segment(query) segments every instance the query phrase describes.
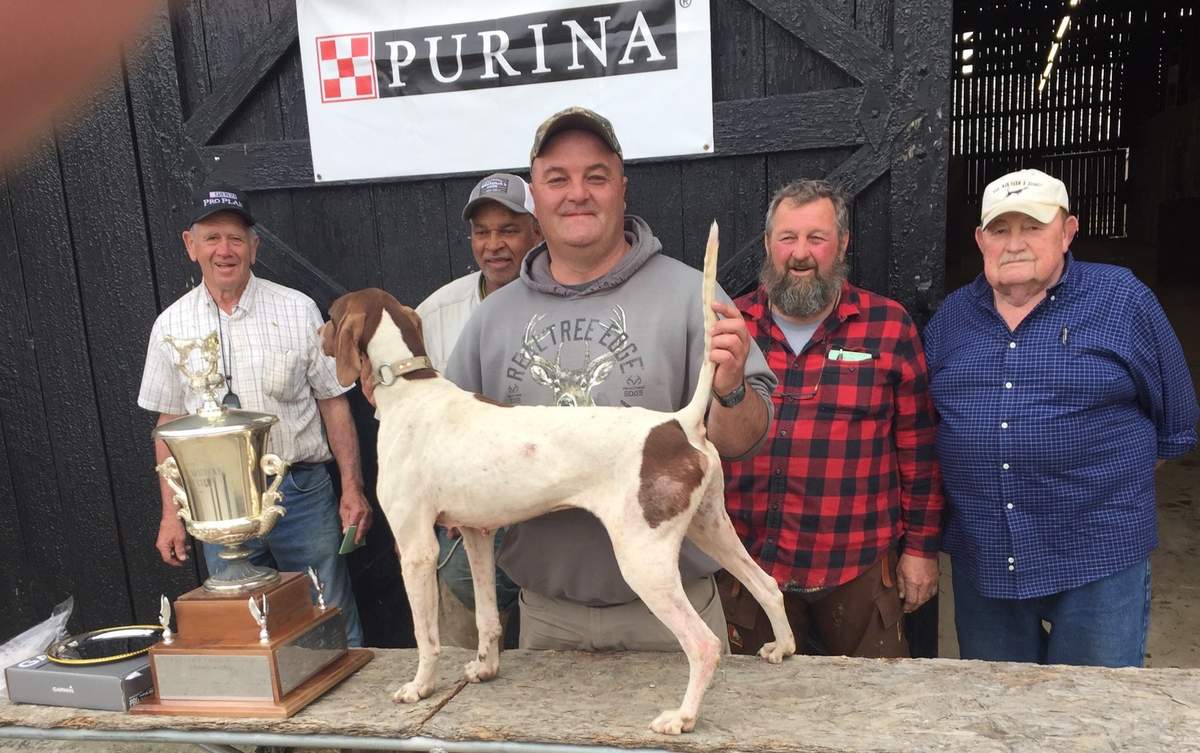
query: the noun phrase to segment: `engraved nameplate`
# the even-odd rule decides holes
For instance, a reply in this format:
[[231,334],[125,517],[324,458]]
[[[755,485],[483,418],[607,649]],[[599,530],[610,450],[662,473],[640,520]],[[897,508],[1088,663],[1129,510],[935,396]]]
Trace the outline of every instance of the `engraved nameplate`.
[[274,700],[269,657],[264,655],[217,655],[157,654],[154,658],[158,697],[162,700]]
[[346,652],[346,641],[343,615],[338,613],[325,620],[315,627],[299,636],[277,650],[276,658],[282,697],[286,695],[326,665],[335,660]]

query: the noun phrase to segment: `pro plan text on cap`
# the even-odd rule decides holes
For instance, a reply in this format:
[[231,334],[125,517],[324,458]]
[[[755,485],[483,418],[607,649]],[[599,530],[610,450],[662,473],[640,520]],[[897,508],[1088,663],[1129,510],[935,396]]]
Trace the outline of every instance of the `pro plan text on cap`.
[[1060,208],[1069,212],[1069,200],[1067,190],[1063,182],[1043,172],[1033,169],[1025,169],[1006,174],[987,185],[983,193],[981,211],[981,227],[985,228],[997,217],[1008,212],[1021,212],[1045,224],[1052,221]]
[[586,130],[600,138],[623,161],[622,150],[611,122],[606,118],[586,108],[575,106],[563,110],[547,118],[536,131],[530,154],[530,164],[540,154],[548,140],[556,134],[566,130]]
[[227,211],[235,213],[242,217],[249,226],[256,224],[250,211],[247,201],[239,190],[229,187],[209,187],[199,190],[194,198],[192,209],[193,214],[188,221],[189,226],[219,212]]
[[469,221],[472,214],[480,204],[487,202],[495,202],[517,213],[532,214],[534,209],[533,199],[526,182],[518,176],[506,173],[495,173],[484,178],[475,185],[462,212],[463,221]]

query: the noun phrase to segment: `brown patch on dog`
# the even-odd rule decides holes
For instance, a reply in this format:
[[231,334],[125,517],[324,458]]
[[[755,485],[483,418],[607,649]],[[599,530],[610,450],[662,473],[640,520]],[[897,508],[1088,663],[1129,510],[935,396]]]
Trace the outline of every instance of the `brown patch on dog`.
[[[321,329],[322,349],[326,354],[337,358],[339,382],[346,386],[352,385],[360,369],[361,358],[365,355],[366,345],[375,334],[385,309],[399,330],[406,346],[413,356],[426,356],[421,330],[420,318],[413,310],[401,304],[387,292],[377,288],[369,288],[342,295],[330,306],[330,328],[328,324]],[[419,369],[403,375],[405,379],[431,378],[438,376],[434,369]]]
[[478,393],[473,393],[473,397],[481,402],[498,407],[508,408],[513,406],[509,404],[499,402]]
[[687,510],[692,493],[702,482],[706,465],[703,455],[692,446],[678,421],[671,420],[656,427],[649,432],[644,446],[638,497],[646,521],[652,529]]

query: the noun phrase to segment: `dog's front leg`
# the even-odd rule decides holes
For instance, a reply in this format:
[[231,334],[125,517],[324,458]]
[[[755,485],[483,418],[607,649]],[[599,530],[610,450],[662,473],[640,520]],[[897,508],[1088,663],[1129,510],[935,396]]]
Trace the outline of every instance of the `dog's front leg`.
[[494,540],[495,532],[485,533],[477,529],[463,528],[462,533],[472,575],[475,598],[475,612],[479,642],[477,657],[465,666],[465,677],[472,682],[491,680],[497,675],[499,663],[499,643],[501,634],[495,588]]
[[429,696],[433,692],[438,660],[441,651],[438,628],[438,592],[436,578],[437,541],[431,523],[426,525],[409,524],[404,529],[412,534],[404,541],[398,541],[403,578],[413,617],[415,637],[418,645],[419,662],[415,678],[401,687],[393,696],[393,701],[412,703]]

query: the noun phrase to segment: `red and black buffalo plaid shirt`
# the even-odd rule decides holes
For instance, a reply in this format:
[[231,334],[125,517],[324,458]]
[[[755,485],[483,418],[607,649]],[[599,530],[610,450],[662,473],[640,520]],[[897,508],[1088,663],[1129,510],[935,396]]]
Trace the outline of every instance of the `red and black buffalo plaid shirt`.
[[[773,396],[775,416],[766,448],[752,459],[726,464],[726,503],[733,523],[751,555],[786,590],[806,590],[837,586],[851,580],[879,560],[889,548],[902,540],[902,552],[927,557],[937,556],[943,500],[934,450],[935,423],[925,360],[916,327],[901,304],[845,283],[838,305],[817,328],[801,354],[795,355],[774,321],[762,288],[735,301],[780,383]],[[855,360],[854,352],[871,354],[869,359]]]

